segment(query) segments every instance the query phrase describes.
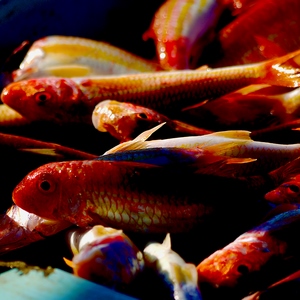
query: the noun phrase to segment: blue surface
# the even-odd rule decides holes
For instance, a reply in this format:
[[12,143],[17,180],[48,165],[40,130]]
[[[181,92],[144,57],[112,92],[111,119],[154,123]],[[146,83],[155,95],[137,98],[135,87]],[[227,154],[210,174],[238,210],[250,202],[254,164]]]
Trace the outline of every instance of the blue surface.
[[58,269],[54,269],[54,272],[47,276],[44,276],[44,272],[33,270],[26,274],[23,274],[15,268],[0,275],[0,288],[1,292],[0,297],[1,300],[20,300],[26,300],[24,299],[37,300],[70,299],[74,300],[79,299],[87,299],[91,300],[96,299],[106,299],[133,300],[135,299],[95,283],[82,279],[64,271]]

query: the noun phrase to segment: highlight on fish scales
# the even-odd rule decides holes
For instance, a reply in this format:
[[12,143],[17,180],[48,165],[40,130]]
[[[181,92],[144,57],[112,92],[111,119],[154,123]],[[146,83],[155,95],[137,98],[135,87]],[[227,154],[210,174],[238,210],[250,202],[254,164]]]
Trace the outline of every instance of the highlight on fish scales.
[[132,161],[123,161],[87,160],[85,161],[76,161],[52,163],[44,165],[29,173],[17,186],[13,192],[13,201],[20,207],[41,217],[53,220],[65,220],[81,227],[97,225],[103,225],[126,230],[141,232],[184,232],[202,223],[204,218],[213,212],[213,204],[208,201],[199,187],[199,178],[192,167],[192,171],[164,167],[158,165]]
[[185,107],[198,103],[202,100],[211,99],[251,84],[258,83],[263,83],[291,87],[296,87],[300,86],[299,63],[300,49],[281,57],[259,63],[241,66],[199,70],[183,70],[164,72],[166,71],[113,76],[104,76],[77,78],[60,78],[52,77],[31,79],[12,83],[6,86],[1,93],[1,100],[13,109],[30,120],[45,120],[57,122],[86,122],[90,124],[93,110],[98,103],[104,100],[111,99],[128,102],[154,109],[161,113],[167,112],[171,115],[170,106],[175,112]]

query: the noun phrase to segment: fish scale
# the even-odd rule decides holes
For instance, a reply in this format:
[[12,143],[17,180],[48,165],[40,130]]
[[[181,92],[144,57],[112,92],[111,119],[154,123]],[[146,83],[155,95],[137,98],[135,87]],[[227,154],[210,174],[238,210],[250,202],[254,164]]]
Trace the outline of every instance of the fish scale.
[[13,200],[23,209],[49,219],[62,220],[67,220],[80,226],[102,224],[131,231],[170,232],[186,231],[203,221],[203,217],[213,211],[211,204],[206,203],[207,199],[203,198],[203,193],[197,184],[197,176],[192,173],[184,173],[184,177],[171,171],[141,163],[125,162],[121,161],[117,162],[99,161],[78,161],[53,163],[47,164],[30,173],[16,188],[13,194]]
[[4,88],[1,95],[1,100],[22,115],[30,120],[46,120],[58,122],[86,122],[92,124],[92,114],[95,107],[99,102],[109,99],[143,105],[169,115],[187,106],[196,104],[200,101],[210,99],[254,83],[265,83],[293,87],[300,86],[299,68],[293,68],[295,64],[299,65],[300,50],[282,57],[256,64],[215,69],[195,70],[166,71],[112,76],[101,76],[85,78],[58,78],[52,77],[32,79],[11,83]]

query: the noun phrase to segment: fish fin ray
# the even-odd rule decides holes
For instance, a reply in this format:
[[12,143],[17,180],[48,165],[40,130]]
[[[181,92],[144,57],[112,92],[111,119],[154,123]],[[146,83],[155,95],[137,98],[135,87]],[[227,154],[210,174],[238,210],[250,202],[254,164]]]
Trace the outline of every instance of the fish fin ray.
[[150,129],[143,132],[134,139],[130,141],[121,143],[105,152],[104,154],[109,154],[121,151],[130,150],[143,149],[143,142],[147,140],[151,135],[164,125],[167,123],[165,122],[162,123]]
[[64,257],[63,258],[64,262],[70,267],[71,267],[73,270],[75,266],[74,262]]

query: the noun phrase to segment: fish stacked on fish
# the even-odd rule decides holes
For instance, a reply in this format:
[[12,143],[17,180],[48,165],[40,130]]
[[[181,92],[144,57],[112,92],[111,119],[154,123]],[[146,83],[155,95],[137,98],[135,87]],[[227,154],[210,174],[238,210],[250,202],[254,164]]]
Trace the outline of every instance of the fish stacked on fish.
[[[94,125],[99,131],[99,141],[106,130],[121,143],[97,155],[52,143],[3,134],[3,143],[20,150],[59,155],[59,161],[44,164],[26,174],[15,187],[12,194],[13,206],[3,217],[1,228],[3,252],[18,248],[52,235],[72,225],[79,227],[81,231],[88,232],[92,226],[101,226],[106,237],[96,235],[96,240],[79,247],[71,265],[77,273],[93,281],[95,274],[117,284],[128,284],[143,268],[141,255],[122,230],[131,234],[187,234],[202,230],[210,219],[219,227],[225,220],[228,225],[248,218],[241,212],[258,210],[251,216],[250,224],[262,223],[243,233],[244,224],[238,225],[240,234],[234,242],[200,261],[201,255],[189,267],[170,248],[169,235],[162,245],[150,244],[144,251],[144,260],[165,277],[168,272],[174,299],[201,299],[200,287],[206,282],[216,289],[222,287],[237,288],[249,279],[247,289],[243,290],[242,297],[256,289],[251,278],[267,266],[285,265],[289,258],[298,259],[298,247],[291,237],[297,233],[299,220],[297,180],[300,145],[298,141],[286,144],[255,140],[259,133],[251,130],[258,129],[272,130],[278,125],[297,128],[300,78],[299,69],[300,46],[290,49],[279,46],[269,53],[270,40],[262,34],[256,37],[249,64],[226,65],[228,57],[216,62],[215,66],[196,66],[192,60],[202,53],[224,9],[229,7],[236,24],[267,5],[279,9],[283,2],[266,1],[244,1],[242,5],[249,8],[240,13],[234,10],[234,1],[166,1],[157,12],[148,33],[155,41],[158,55],[155,63],[116,48],[108,44],[75,37],[51,36],[35,41],[20,67],[13,74],[14,81],[3,88],[1,96],[4,113],[9,113],[13,120],[1,122],[5,125],[42,122],[64,126],[73,122],[83,126]],[[269,211],[272,205],[286,202],[290,205],[286,212],[264,222],[259,218]],[[167,126],[183,136],[152,138]],[[218,37],[222,41],[223,51],[230,53],[230,47],[226,48],[227,30],[224,26]],[[124,263],[124,253],[133,259],[119,272],[120,263]],[[254,56],[257,46],[263,58]],[[115,267],[109,270],[107,266],[108,258]],[[247,58],[240,52],[235,61]],[[112,250],[121,245],[122,253]],[[289,0],[292,7],[297,8],[295,1]],[[159,253],[167,254],[164,258],[158,257]],[[203,19],[210,20],[202,26]],[[98,264],[100,256],[104,265]],[[261,210],[261,202],[267,208]],[[148,127],[141,129],[142,123]],[[266,282],[266,287],[273,282]]]
[[73,268],[74,275],[119,289],[124,285],[128,285],[143,271],[144,265],[143,255],[133,243],[127,235],[122,232],[123,231],[97,225],[91,228],[81,229],[73,229],[68,234],[69,242],[73,255],[72,261],[65,259],[66,263]]

